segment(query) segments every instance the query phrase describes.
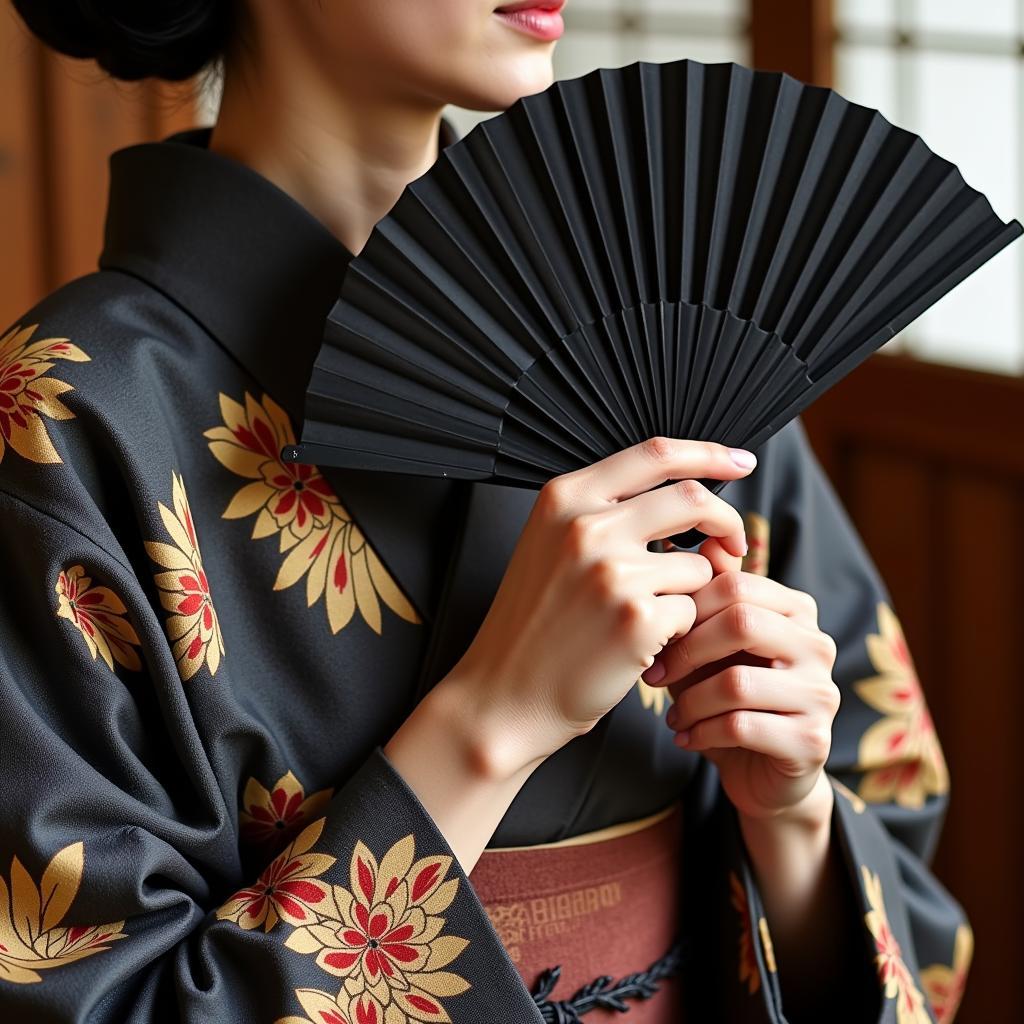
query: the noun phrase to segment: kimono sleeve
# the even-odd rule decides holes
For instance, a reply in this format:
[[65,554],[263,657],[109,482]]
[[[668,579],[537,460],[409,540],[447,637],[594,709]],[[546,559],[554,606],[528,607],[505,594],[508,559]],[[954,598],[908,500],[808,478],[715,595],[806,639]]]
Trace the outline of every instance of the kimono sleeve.
[[[411,1024],[415,1022],[540,1021],[540,1015],[448,845],[415,795],[376,745],[310,824],[254,877],[243,876],[238,846],[237,773],[227,749],[208,750],[163,627],[163,613],[119,549],[101,547],[81,531],[0,492],[0,562],[5,570],[0,599],[0,692],[3,792],[0,826],[0,1020],[46,1022],[198,1021],[339,1024]],[[336,742],[347,742],[340,723]]]
[[[883,581],[810,446],[802,422],[796,418],[766,445],[759,509],[743,508],[751,550],[743,568],[764,574],[817,599],[819,627],[836,641],[837,656],[832,675],[842,694],[825,771],[834,791],[832,838],[838,844],[862,927],[865,958],[875,965],[865,984],[876,984],[877,1020],[913,1024],[952,1020],[960,1001],[972,953],[972,933],[963,908],[929,870],[948,802],[949,773],[907,645]],[[785,1020],[763,904],[730,807],[721,807],[712,781],[705,780],[705,796],[729,852],[721,899],[727,889],[734,913],[721,941],[739,943],[729,959],[740,992],[736,1020]],[[844,1000],[871,994],[844,994]]]

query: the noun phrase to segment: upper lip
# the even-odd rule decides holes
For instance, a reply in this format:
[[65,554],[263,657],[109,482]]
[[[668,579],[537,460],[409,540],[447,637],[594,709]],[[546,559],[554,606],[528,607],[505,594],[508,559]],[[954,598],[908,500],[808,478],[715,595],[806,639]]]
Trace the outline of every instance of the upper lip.
[[496,9],[496,13],[508,13],[528,9],[540,9],[556,11],[560,10],[565,4],[565,0],[515,0],[515,2],[504,4]]

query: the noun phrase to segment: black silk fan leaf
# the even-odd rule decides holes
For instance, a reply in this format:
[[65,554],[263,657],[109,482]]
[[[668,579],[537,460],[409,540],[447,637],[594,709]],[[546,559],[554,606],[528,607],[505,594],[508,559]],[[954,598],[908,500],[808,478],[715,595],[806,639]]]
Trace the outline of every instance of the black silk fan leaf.
[[682,60],[597,70],[521,99],[443,150],[433,168],[410,184],[349,266],[309,382],[300,444],[283,449],[282,458],[295,461],[538,487],[553,476],[585,466],[655,434],[709,440],[755,450],[824,391],[1020,234],[1019,221],[1004,223],[952,163],[934,154],[921,138],[827,88],[804,85],[785,74]]

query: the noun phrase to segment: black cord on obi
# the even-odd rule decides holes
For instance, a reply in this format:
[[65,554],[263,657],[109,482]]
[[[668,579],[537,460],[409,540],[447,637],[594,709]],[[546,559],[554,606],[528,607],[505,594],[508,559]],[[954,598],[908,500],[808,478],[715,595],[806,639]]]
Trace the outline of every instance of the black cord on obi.
[[678,939],[666,954],[643,971],[626,975],[614,983],[611,976],[601,976],[581,987],[570,999],[552,1002],[547,998],[557,983],[561,973],[561,966],[556,966],[543,972],[531,994],[546,1024],[578,1024],[581,1015],[600,1007],[626,1013],[630,1008],[625,999],[647,999],[654,995],[658,988],[657,982],[678,972],[683,963],[685,939]]

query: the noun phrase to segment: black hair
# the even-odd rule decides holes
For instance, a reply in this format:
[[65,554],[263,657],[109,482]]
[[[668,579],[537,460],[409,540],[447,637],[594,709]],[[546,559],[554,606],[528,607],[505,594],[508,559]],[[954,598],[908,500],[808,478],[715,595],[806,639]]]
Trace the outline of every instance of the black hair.
[[13,5],[32,33],[59,53],[78,58],[92,58],[113,77],[128,81],[152,77],[173,81],[190,78],[223,56],[231,39],[236,19],[235,0],[12,0]]

